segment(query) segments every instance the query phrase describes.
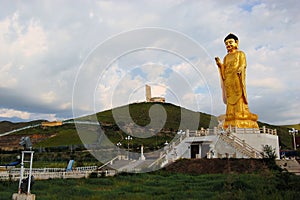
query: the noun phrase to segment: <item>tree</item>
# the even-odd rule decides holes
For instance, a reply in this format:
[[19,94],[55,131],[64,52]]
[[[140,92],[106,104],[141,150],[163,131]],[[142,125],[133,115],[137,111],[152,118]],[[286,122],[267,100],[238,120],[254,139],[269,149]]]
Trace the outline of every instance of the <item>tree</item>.
[[263,157],[263,158],[272,159],[270,160],[275,160],[277,157],[276,153],[276,149],[269,145],[263,145],[263,152],[261,153]]
[[281,170],[276,164],[275,160],[277,156],[275,152],[276,152],[276,149],[269,145],[263,145],[263,152],[261,153],[269,169],[276,170]]

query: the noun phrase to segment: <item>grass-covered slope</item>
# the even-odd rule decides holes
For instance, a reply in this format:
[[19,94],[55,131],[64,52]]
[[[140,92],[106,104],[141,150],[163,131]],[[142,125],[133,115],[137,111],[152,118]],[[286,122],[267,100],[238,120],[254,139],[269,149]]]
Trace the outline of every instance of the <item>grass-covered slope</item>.
[[3,133],[17,129],[32,125],[38,124],[46,120],[37,120],[35,121],[25,122],[21,122],[15,123],[8,121],[0,121],[0,134]]
[[[150,123],[150,119],[149,114],[150,108],[155,104],[163,106],[164,109],[167,115],[167,119],[164,126],[164,130],[176,130],[180,127],[180,122],[185,121],[181,126],[182,129],[189,129],[193,124],[197,123],[197,119],[200,119],[198,123],[198,127],[202,127],[206,128],[210,126],[212,127],[217,125],[216,117],[203,113],[191,111],[169,103],[143,103],[138,103],[130,104],[129,107],[130,115],[132,119],[137,125],[144,126]],[[97,117],[100,122],[107,123],[115,123],[113,116],[113,112],[122,114],[123,113],[122,109],[126,109],[127,105],[122,107],[118,107],[113,110],[104,111],[104,112],[97,113]],[[182,118],[183,115],[183,120]]]
[[[190,129],[191,126],[195,127],[195,123],[199,128],[203,127],[205,128],[217,126],[217,118],[208,114],[198,112],[194,112],[169,103],[138,103],[130,104],[129,107],[130,116],[134,123],[140,126],[148,125],[150,122],[149,112],[152,106],[157,105],[162,106],[165,111],[167,118],[162,130],[154,136],[142,139],[143,138],[137,138],[133,141],[133,145],[135,148],[142,144],[147,148],[153,149],[158,148],[167,140],[170,141],[179,129]],[[46,127],[48,128],[37,127],[18,132],[13,135],[20,135],[18,136],[31,135],[43,135],[48,137],[44,140],[34,143],[34,146],[39,147],[47,147],[82,144],[77,132],[75,125],[70,124],[66,124],[59,127]],[[118,113],[118,118],[122,120],[122,115],[127,106],[123,106],[114,109],[96,113],[97,118],[106,134],[113,143],[124,140],[126,135],[116,123],[114,118],[113,113]],[[282,149],[292,149],[292,137],[288,132],[289,128],[293,127],[297,128],[299,126],[276,126],[260,122],[259,123],[260,127],[265,126],[272,129],[276,129],[280,139],[280,145]],[[0,132],[3,132],[26,126],[35,124],[42,121],[33,121],[35,122],[20,123],[0,122]],[[81,120],[89,120],[92,116],[80,117]],[[123,117],[127,117],[125,114]]]

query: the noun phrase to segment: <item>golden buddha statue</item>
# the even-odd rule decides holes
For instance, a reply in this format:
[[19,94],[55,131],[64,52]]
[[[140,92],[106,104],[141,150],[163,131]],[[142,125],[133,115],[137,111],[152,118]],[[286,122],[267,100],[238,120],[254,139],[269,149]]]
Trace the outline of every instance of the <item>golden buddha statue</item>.
[[234,127],[241,128],[258,128],[257,120],[258,118],[257,114],[250,113],[248,106],[248,102],[247,98],[246,89],[245,79],[246,75],[246,57],[244,52],[239,50],[238,47],[239,42],[238,37],[231,33],[224,39],[224,42],[228,53],[224,58],[222,63],[219,57],[215,58],[220,74],[221,83],[223,98],[224,103],[226,104],[226,114],[225,121],[222,128]]

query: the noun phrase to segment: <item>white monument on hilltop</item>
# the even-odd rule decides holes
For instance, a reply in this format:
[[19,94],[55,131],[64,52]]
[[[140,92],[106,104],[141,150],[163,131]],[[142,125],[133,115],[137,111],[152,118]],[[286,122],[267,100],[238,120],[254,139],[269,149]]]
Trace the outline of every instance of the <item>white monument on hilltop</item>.
[[149,102],[150,102],[151,98],[151,87],[149,85],[145,85],[146,93],[146,101]]
[[147,85],[145,86],[146,94],[146,102],[156,102],[165,103],[165,98],[163,97],[152,97],[151,92],[151,86]]

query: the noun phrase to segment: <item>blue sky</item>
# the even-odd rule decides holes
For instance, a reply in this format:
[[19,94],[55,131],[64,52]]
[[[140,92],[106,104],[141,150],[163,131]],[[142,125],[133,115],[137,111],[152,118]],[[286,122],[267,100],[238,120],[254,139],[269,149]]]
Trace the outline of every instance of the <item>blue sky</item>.
[[72,118],[74,110],[79,115],[91,113],[134,102],[145,101],[145,84],[151,84],[153,96],[164,96],[167,101],[194,110],[217,115],[225,113],[225,106],[222,101],[218,71],[213,58],[217,56],[223,58],[227,52],[222,41],[229,32],[235,33],[240,38],[240,49],[247,54],[247,90],[250,110],[259,115],[259,120],[273,124],[287,124],[300,123],[299,62],[300,43],[298,36],[300,26],[299,1],[272,1],[233,1],[186,1],[180,0],[164,1],[99,1],[30,1],[30,3],[21,1],[1,1],[0,14],[0,120],[28,121],[38,119],[59,120]]

